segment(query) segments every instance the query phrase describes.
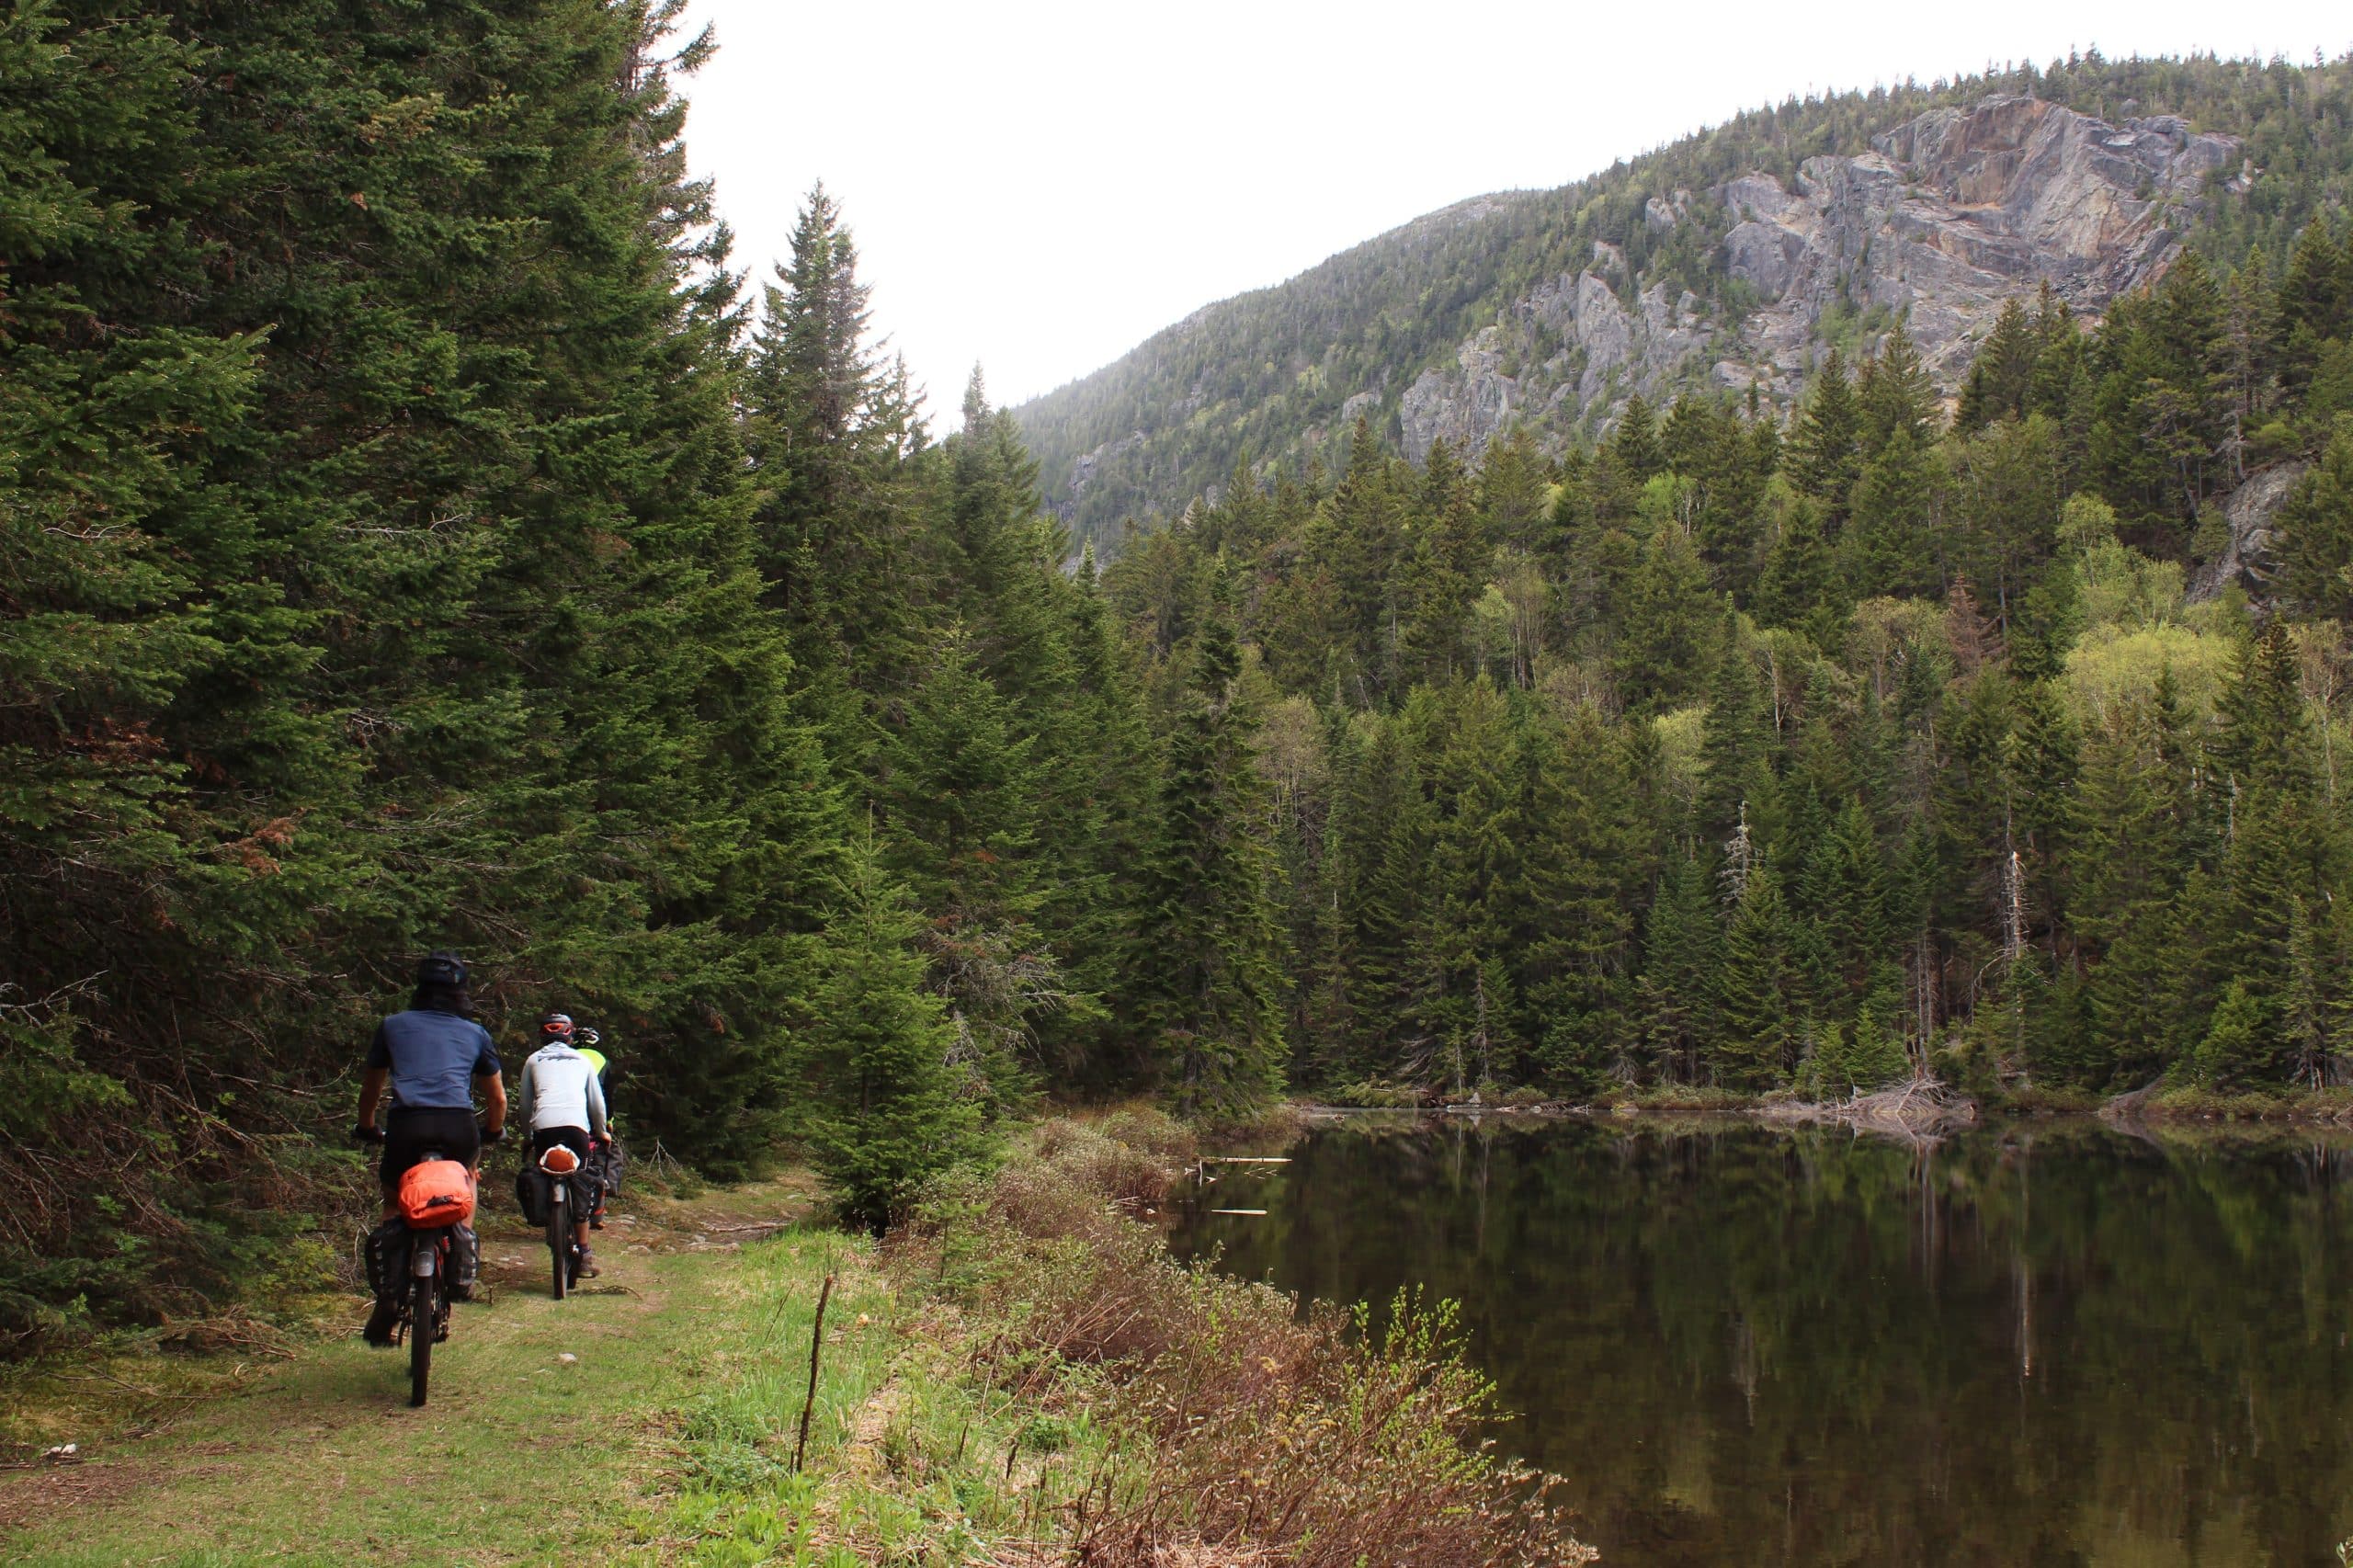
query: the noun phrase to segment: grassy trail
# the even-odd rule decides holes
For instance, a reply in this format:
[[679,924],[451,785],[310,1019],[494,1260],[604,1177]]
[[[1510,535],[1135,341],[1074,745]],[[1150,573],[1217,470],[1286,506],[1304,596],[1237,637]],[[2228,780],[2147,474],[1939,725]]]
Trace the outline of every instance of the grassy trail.
[[[1495,1568],[1589,1562],[1531,1476],[1478,1449],[1493,1392],[1462,1360],[1449,1309],[1397,1305],[1377,1336],[1265,1288],[1174,1263],[1154,1221],[1198,1147],[1192,1134],[1155,1111],[1126,1109],[1092,1123],[1055,1118],[1012,1139],[1002,1165],[945,1186],[888,1252],[809,1222],[806,1187],[747,1187],[688,1203],[637,1198],[599,1250],[607,1271],[589,1295],[549,1301],[538,1238],[494,1216],[483,1243],[494,1303],[461,1309],[424,1412],[407,1409],[404,1358],[358,1343],[363,1302],[343,1301],[341,1328],[253,1370],[220,1350],[267,1346],[268,1331],[216,1322],[211,1354],[178,1357],[144,1343],[103,1359],[0,1372],[0,1453],[30,1460],[0,1471],[0,1561],[79,1568],[99,1565],[622,1563],[686,1568],[1043,1568],[1080,1551],[1112,1568],[1410,1562]],[[816,1301],[825,1275],[835,1274],[806,1472],[791,1468]],[[85,1450],[65,1464],[35,1456],[68,1439]]]
[[[854,1239],[790,1222],[808,1204],[793,1188],[747,1188],[689,1205],[646,1199],[600,1238],[604,1278],[563,1304],[546,1296],[544,1251],[511,1220],[494,1216],[483,1240],[494,1301],[460,1308],[450,1341],[437,1350],[429,1406],[407,1409],[405,1353],[369,1350],[350,1333],[310,1344],[258,1372],[153,1355],[6,1388],[11,1437],[79,1441],[82,1461],[0,1472],[0,1561],[54,1565],[306,1563],[733,1561],[745,1529],[723,1499],[734,1484],[783,1477],[802,1392],[817,1286],[830,1267],[838,1272],[812,1444],[813,1478],[790,1483],[817,1492],[852,1459],[864,1409],[912,1347],[866,1248]],[[859,1560],[823,1544],[830,1530],[804,1526],[749,1560],[822,1564]],[[94,1433],[72,1402],[94,1377],[113,1398],[113,1428]],[[128,1411],[119,1396],[124,1383],[154,1390]],[[227,1377],[238,1392],[207,1394],[201,1382]],[[858,1513],[866,1502],[847,1488],[839,1508]]]

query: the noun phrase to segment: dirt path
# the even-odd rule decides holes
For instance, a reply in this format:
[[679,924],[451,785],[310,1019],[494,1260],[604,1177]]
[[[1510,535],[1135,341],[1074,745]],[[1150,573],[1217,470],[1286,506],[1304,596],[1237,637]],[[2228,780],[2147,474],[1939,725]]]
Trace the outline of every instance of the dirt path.
[[[233,1392],[212,1396],[170,1392],[167,1367],[154,1368],[157,1397],[110,1430],[82,1436],[74,1454],[0,1475],[0,1560],[65,1567],[136,1562],[203,1566],[252,1562],[528,1563],[568,1557],[609,1560],[622,1520],[662,1491],[679,1409],[709,1366],[778,1315],[774,1299],[791,1293],[840,1239],[786,1229],[806,1203],[793,1188],[750,1188],[702,1205],[649,1205],[600,1237],[604,1278],[562,1304],[547,1298],[543,1253],[519,1226],[487,1228],[483,1252],[492,1301],[459,1308],[450,1340],[436,1353],[432,1400],[423,1411],[407,1408],[405,1355],[366,1348],[353,1331],[302,1346],[288,1359],[222,1372]],[[757,1290],[743,1281],[744,1240],[781,1234],[789,1244],[762,1247]],[[104,1375],[133,1383],[114,1362]]]

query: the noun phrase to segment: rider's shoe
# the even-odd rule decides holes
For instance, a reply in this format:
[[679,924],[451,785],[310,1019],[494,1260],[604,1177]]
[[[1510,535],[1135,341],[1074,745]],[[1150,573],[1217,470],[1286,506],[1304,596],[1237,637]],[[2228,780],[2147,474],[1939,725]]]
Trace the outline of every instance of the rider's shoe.
[[391,1347],[394,1343],[393,1331],[398,1322],[399,1303],[380,1300],[374,1306],[363,1334],[366,1344],[379,1348]]
[[579,1278],[597,1278],[600,1271],[590,1248],[584,1244],[577,1249],[578,1266],[576,1273]]

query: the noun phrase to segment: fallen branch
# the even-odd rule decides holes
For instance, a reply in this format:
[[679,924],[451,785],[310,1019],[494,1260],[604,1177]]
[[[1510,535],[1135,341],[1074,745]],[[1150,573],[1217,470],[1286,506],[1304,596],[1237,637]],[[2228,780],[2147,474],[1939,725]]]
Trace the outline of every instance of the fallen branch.
[[1871,1093],[1854,1092],[1844,1101],[1770,1103],[1761,1112],[1770,1119],[1808,1123],[1829,1123],[1915,1140],[1937,1137],[1975,1122],[1979,1116],[1976,1099],[1925,1074]]

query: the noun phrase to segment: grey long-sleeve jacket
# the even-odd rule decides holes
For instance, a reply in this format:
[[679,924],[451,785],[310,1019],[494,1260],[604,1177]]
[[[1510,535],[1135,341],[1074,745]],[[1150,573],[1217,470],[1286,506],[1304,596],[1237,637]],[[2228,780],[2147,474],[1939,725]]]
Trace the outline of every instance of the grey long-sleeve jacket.
[[514,1113],[533,1132],[558,1127],[582,1127],[599,1139],[609,1137],[605,1100],[593,1066],[570,1045],[559,1042],[542,1048],[525,1062]]

